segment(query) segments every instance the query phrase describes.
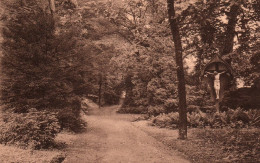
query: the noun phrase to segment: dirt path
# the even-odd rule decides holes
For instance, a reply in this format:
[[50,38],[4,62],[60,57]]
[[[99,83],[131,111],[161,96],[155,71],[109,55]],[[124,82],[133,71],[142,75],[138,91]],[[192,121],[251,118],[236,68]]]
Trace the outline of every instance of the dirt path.
[[99,109],[95,109],[92,113],[92,115],[84,116],[88,123],[88,132],[78,135],[74,138],[68,148],[69,149],[67,157],[64,162],[67,163],[183,163],[190,162],[178,156],[176,152],[171,150],[155,139],[147,134],[140,126],[135,125],[135,122],[131,122],[135,116],[131,115],[125,115],[115,114],[116,106],[112,107],[107,107]]

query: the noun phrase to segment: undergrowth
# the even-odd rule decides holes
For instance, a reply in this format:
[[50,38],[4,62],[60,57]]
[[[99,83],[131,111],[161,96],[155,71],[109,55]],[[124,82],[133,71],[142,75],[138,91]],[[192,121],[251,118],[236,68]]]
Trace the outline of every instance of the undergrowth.
[[[250,110],[246,111],[239,108],[235,110],[229,109],[225,112],[216,112],[206,113],[199,111],[188,113],[187,114],[188,127],[191,128],[192,134],[188,136],[188,140],[179,142],[174,140],[173,141],[176,147],[182,152],[188,155],[193,160],[197,162],[201,162],[201,160],[204,160],[216,162],[260,162],[260,128],[260,110]],[[164,128],[178,129],[179,118],[179,114],[176,112],[166,114],[161,114],[158,116],[151,118],[152,124],[153,125]]]
[[35,109],[30,109],[28,113],[9,113],[3,116],[3,122],[0,126],[0,144],[13,144],[21,147],[33,149],[49,148],[55,145],[54,139],[60,131],[60,126],[56,114],[45,111],[38,111]]
[[226,157],[229,161],[238,162],[260,162],[260,130],[256,128],[250,129],[240,129],[228,128],[225,128],[221,129],[206,129],[194,130],[193,133],[194,136],[199,139],[203,139],[205,143],[206,142],[212,144],[216,144],[220,145],[223,152],[224,154],[225,152]]
[[[260,111],[258,110],[254,110],[244,111],[240,108],[236,109],[237,110],[229,109],[228,111],[224,112],[202,113],[204,112],[199,111],[195,112],[187,113],[187,116],[188,126],[194,128],[204,128],[208,126],[211,128],[221,128],[225,127],[238,128],[243,128],[251,126],[252,127],[260,127]],[[152,118],[152,123],[157,126],[161,127],[174,128],[178,128],[178,125],[179,117],[177,112],[172,112],[174,113],[164,114],[164,113]]]

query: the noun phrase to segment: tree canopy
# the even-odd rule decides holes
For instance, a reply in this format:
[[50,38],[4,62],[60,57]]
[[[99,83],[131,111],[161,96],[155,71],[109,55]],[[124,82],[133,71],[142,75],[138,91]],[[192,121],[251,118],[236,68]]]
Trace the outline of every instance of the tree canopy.
[[[15,113],[28,113],[33,108],[39,111],[52,111],[59,114],[59,119],[65,121],[71,114],[78,121],[81,98],[93,98],[102,105],[118,104],[121,93],[126,91],[126,96],[120,112],[147,113],[151,116],[176,111],[180,108],[186,108],[186,104],[180,105],[179,100],[180,92],[187,90],[187,109],[192,108],[203,107],[208,101],[208,94],[202,89],[200,78],[201,70],[211,58],[218,54],[235,70],[235,78],[243,81],[245,86],[259,86],[260,77],[259,66],[259,49],[260,41],[259,32],[260,28],[259,13],[260,4],[258,0],[212,0],[208,1],[202,0],[197,1],[191,0],[174,0],[175,14],[168,17],[167,8],[167,2],[162,0],[127,0],[123,1],[65,0],[39,0],[35,1],[25,0],[14,1],[10,0],[4,0],[4,13],[1,17],[2,32],[1,81],[1,101],[5,106],[5,110]],[[172,23],[179,27],[173,29]],[[180,76],[186,79],[178,80]],[[67,116],[66,112],[72,113]]]

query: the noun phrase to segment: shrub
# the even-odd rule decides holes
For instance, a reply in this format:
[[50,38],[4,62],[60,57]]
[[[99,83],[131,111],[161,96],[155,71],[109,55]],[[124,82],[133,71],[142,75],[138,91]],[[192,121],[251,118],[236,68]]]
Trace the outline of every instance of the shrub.
[[84,131],[86,127],[86,122],[82,120],[79,114],[81,114],[76,112],[75,111],[75,110],[67,108],[66,111],[62,111],[62,109],[58,114],[58,120],[61,126],[61,129],[64,130],[64,129],[67,130],[77,133],[78,132]]
[[159,116],[155,117],[152,118],[152,123],[157,126],[161,127],[165,128],[163,127],[175,129],[178,127],[179,115],[177,112],[171,112],[173,113],[165,114],[160,114]]
[[174,112],[178,110],[178,100],[177,99],[169,98],[167,99],[166,99],[164,103],[164,106],[169,114],[169,112]]
[[[260,158],[260,152],[259,154],[260,146],[260,138],[259,140],[260,134],[259,129],[254,128],[252,129],[241,129],[225,128],[223,129],[211,129],[195,130],[193,131],[193,135],[200,139],[204,139],[207,142],[213,144],[220,144],[223,151],[227,152],[230,157],[232,157],[232,159],[236,159],[238,161],[232,161],[235,162],[259,162]],[[237,155],[232,155],[235,153]]]
[[5,118],[3,119],[4,123],[1,123],[0,130],[0,143],[7,144],[14,144],[23,147],[35,149],[48,148],[54,145],[54,137],[58,134],[60,130],[60,126],[56,117],[56,114],[45,111],[38,111],[35,109],[29,109],[29,112],[20,114],[16,113],[9,113],[8,116],[4,115]]
[[[79,32],[76,27],[71,25],[68,19],[66,22],[66,30],[61,21],[51,14],[46,13],[39,4],[38,2],[29,0],[23,0],[23,5],[18,1],[13,1],[4,5],[5,9],[4,15],[9,18],[3,20],[3,29],[2,33],[3,39],[1,49],[3,53],[1,56],[1,74],[3,74],[1,80],[1,100],[2,104],[7,105],[6,110],[11,110],[17,113],[28,113],[30,108],[36,108],[39,110],[54,108],[63,112],[70,112],[70,110],[64,111],[64,108],[74,108],[76,113],[81,104],[77,101],[78,96],[82,96],[87,93],[91,89],[86,79],[90,75],[86,62],[88,60],[84,52],[85,48],[78,44],[78,40]],[[70,119],[71,117],[60,116],[64,119]],[[76,117],[72,120],[80,119]],[[80,115],[75,113],[73,116]],[[75,50],[76,47],[81,50]]]
[[137,106],[135,107],[131,106],[133,107],[127,106],[123,107],[122,107],[116,112],[120,113],[124,113],[123,114],[127,113],[136,114],[146,114],[147,112],[147,107],[143,106]]
[[260,99],[259,101],[260,96],[260,92],[259,88],[256,88],[253,87],[249,88],[240,88],[234,91],[230,91],[226,93],[222,102],[221,103],[222,106],[226,106],[226,107],[234,109],[240,107],[246,110],[260,108]]
[[191,112],[189,113],[196,111],[200,109],[200,106],[192,105],[188,105],[187,108],[187,112]]
[[202,121],[203,119],[201,115],[202,114],[200,114],[196,112],[191,112],[193,113],[187,113],[187,121],[189,125],[189,126],[194,127],[203,126],[203,121]]
[[229,121],[228,120],[228,116],[226,112],[216,112],[210,115],[214,116],[213,117],[213,121],[212,124],[210,124],[211,127],[216,128],[221,128],[227,125]]
[[[237,128],[241,128],[249,126],[254,127],[259,127],[260,125],[260,112],[259,110],[255,110],[243,111],[240,107],[236,110],[229,109],[227,112],[222,112],[204,113],[199,110],[195,111],[196,112],[187,113],[187,118],[188,126],[191,127],[204,127],[208,126],[212,128],[221,128],[226,127]],[[155,125],[162,127],[168,127],[177,126],[178,124],[178,115],[177,111],[172,113],[166,114],[161,114],[153,118],[152,121]]]
[[[169,113],[168,115],[171,119],[173,125],[174,124],[178,124],[179,120],[179,113],[175,112],[171,112],[173,113]],[[176,126],[177,126],[178,125],[176,125]]]
[[251,110],[247,111],[248,116],[250,120],[249,125],[251,126],[260,127],[260,110],[255,110],[249,109]]
[[149,106],[148,109],[148,115],[151,116],[157,116],[162,113],[165,113],[166,111],[166,109],[162,106],[158,105],[160,106]]

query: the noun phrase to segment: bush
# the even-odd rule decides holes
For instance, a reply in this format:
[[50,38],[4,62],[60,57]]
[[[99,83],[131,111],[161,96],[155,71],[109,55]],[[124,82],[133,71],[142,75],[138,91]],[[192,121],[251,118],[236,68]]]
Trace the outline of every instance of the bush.
[[0,143],[5,144],[14,144],[23,147],[35,149],[48,148],[54,146],[54,139],[56,135],[60,132],[60,126],[56,117],[56,114],[45,111],[38,111],[35,109],[30,109],[28,113],[24,113],[20,114],[16,113],[12,113],[3,116],[6,117],[3,119],[4,123],[1,123],[0,130]]
[[148,109],[148,115],[151,116],[157,116],[162,113],[166,113],[166,109],[162,106],[158,105],[160,106],[149,106]]
[[136,114],[146,114],[147,112],[147,107],[143,106],[130,107],[126,106],[127,107],[122,107],[116,112],[125,114],[127,113]]
[[253,110],[251,109],[248,111],[247,112],[248,115],[250,120],[249,123],[250,126],[260,127],[260,110]]
[[[221,128],[225,127],[238,128],[243,128],[248,126],[255,127],[259,127],[260,125],[260,111],[258,110],[254,110],[244,111],[240,108],[239,108],[235,110],[230,109],[226,112],[222,112],[204,113],[199,110],[195,112],[187,113],[187,118],[188,126],[191,127],[204,127],[208,126],[212,128]],[[172,113],[166,114],[161,114],[153,118],[152,121],[155,125],[162,127],[168,127],[172,128],[172,126],[177,126],[178,124],[178,115],[177,111]]]
[[226,128],[222,129],[212,129],[194,130],[193,135],[200,139],[204,139],[207,142],[213,144],[220,144],[222,149],[230,156],[229,160],[233,159],[235,160],[231,162],[259,162],[260,158],[260,152],[259,154],[260,146],[260,138],[259,140],[260,134],[259,129],[254,128],[252,129],[241,129]]
[[167,112],[167,113],[174,112],[178,110],[178,100],[177,99],[169,98],[167,99],[166,99],[164,103],[164,107],[166,108]]
[[76,133],[84,131],[86,127],[86,122],[82,120],[79,114],[80,113],[75,112],[75,110],[67,108],[66,111],[62,111],[62,109],[58,114],[58,120],[61,126],[61,129],[64,130],[68,130]]
[[196,127],[203,126],[203,122],[202,119],[203,119],[201,115],[202,114],[200,114],[196,112],[191,112],[193,113],[187,113],[187,121],[189,125],[189,126],[194,127]]
[[197,111],[200,109],[200,106],[192,105],[188,105],[187,108],[187,112],[191,112],[189,113]]
[[159,116],[155,117],[152,118],[152,123],[157,126],[164,128],[169,128],[176,129],[178,127],[179,115],[177,112],[171,112],[173,113],[165,114],[160,114]]
[[240,88],[234,91],[230,91],[226,93],[222,102],[221,103],[222,106],[226,106],[226,107],[234,109],[240,107],[244,109],[245,110],[253,109],[257,109],[260,108],[260,99],[259,101],[260,95],[260,89],[258,88],[253,87],[249,88]]
[[[89,73],[86,62],[88,60],[84,51],[87,50],[78,44],[78,38],[80,33],[75,26],[72,26],[71,22],[66,19],[66,27],[62,25],[62,22],[57,19],[57,17],[47,13],[39,6],[38,2],[29,0],[23,0],[23,5],[18,1],[7,2],[4,14],[8,19],[3,19],[3,29],[2,33],[3,39],[2,43],[1,70],[2,77],[1,80],[1,100],[2,104],[6,105],[6,111],[11,110],[15,113],[28,113],[30,108],[37,108],[38,110],[53,109],[60,110],[60,112],[70,112],[70,110],[66,111],[63,108],[76,109],[72,112],[75,115],[64,118],[64,113],[60,117],[67,120],[72,118],[73,124],[81,122],[74,122],[78,118],[72,116],[77,116],[80,106],[80,102],[77,98],[87,93],[91,89],[87,80]],[[81,50],[75,50],[76,47]]]

